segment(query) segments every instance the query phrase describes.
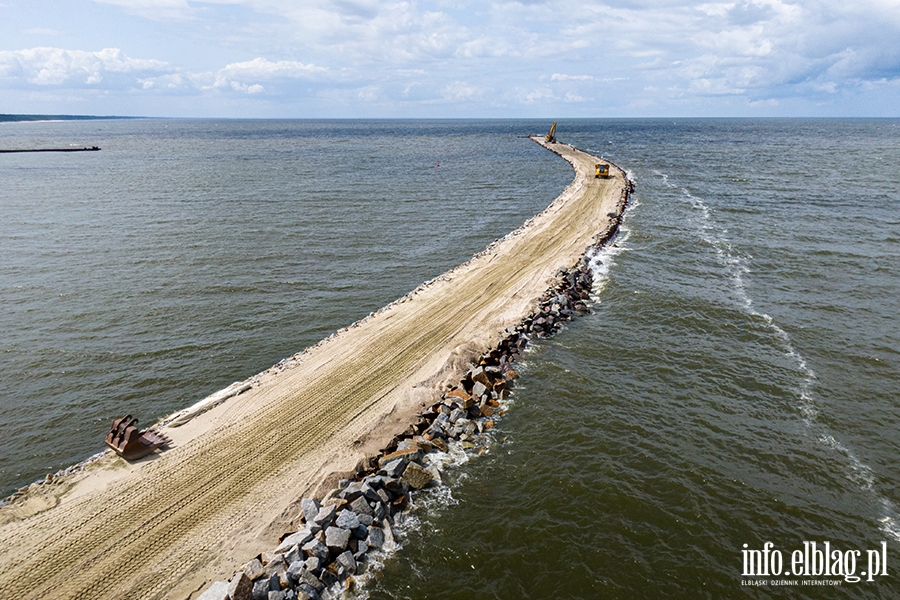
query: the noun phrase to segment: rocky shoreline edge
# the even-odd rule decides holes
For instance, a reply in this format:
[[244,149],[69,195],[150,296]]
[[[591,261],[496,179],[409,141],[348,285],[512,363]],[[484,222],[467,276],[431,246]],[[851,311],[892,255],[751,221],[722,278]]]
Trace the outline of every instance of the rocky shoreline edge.
[[355,589],[372,561],[372,557],[396,547],[397,533],[394,526],[404,517],[417,491],[442,485],[440,471],[432,458],[453,448],[480,453],[486,449],[487,436],[505,411],[501,402],[507,399],[518,375],[512,366],[534,339],[547,338],[562,329],[565,323],[588,310],[593,279],[590,262],[595,253],[610,242],[618,231],[634,185],[621,168],[605,159],[626,178],[626,186],[607,227],[597,234],[576,265],[558,269],[555,283],[543,295],[533,312],[516,326],[507,328],[496,346],[478,358],[457,385],[453,385],[404,432],[394,437],[390,444],[322,497],[301,499],[302,527],[281,537],[279,546],[250,560],[227,581],[213,582],[197,600],[330,600]]

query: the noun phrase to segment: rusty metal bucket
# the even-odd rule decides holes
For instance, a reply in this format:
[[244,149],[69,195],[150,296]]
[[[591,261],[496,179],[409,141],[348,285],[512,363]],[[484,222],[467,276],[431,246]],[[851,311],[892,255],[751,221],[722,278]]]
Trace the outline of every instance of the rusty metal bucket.
[[134,460],[146,456],[154,451],[167,445],[169,441],[165,436],[150,430],[139,431],[137,427],[138,420],[129,414],[121,418],[114,420],[104,442],[118,454],[127,460]]

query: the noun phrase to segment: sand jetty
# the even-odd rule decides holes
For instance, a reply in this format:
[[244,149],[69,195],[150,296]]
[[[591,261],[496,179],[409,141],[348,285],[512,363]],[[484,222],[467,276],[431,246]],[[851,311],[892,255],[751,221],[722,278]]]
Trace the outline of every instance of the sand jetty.
[[0,598],[194,598],[213,581],[230,579],[250,558],[275,547],[283,534],[298,531],[312,509],[307,498],[336,487],[339,479],[369,464],[424,412],[470,373],[474,362],[535,312],[546,291],[559,285],[559,273],[577,264],[587,249],[612,230],[622,210],[629,184],[621,170],[611,167],[609,179],[594,177],[597,158],[566,145],[535,140],[572,163],[576,173],[573,183],[541,214],[459,267],[423,285],[392,304],[268,370],[234,386],[241,394],[224,393],[170,417],[160,429],[173,441],[167,450],[130,464],[110,452],[77,474],[38,485],[0,510]]

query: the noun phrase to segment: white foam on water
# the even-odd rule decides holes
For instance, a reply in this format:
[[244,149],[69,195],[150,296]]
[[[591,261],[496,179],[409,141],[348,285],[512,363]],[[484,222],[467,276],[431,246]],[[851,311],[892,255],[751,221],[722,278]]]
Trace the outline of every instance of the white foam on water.
[[[441,482],[439,485],[414,492],[407,510],[394,516],[393,535],[387,536],[385,544],[381,549],[366,553],[366,571],[355,578],[359,585],[352,591],[343,591],[337,588],[331,591],[333,597],[357,600],[366,600],[369,596],[369,590],[373,581],[383,570],[387,561],[403,546],[402,541],[420,530],[428,523],[434,522],[434,517],[438,516],[449,507],[460,503],[453,495],[451,486]],[[467,479],[468,475],[461,467],[477,454],[465,450],[458,440],[449,440],[447,452],[431,452],[425,455],[423,460],[427,466],[436,466],[443,474],[449,470],[453,470],[454,484]],[[486,432],[487,448],[493,441],[492,436]],[[414,562],[411,568],[416,568]]]
[[598,249],[594,248],[589,249],[585,256],[588,265],[592,272],[591,301],[596,304],[601,301],[600,295],[610,278],[608,273],[615,264],[615,257],[628,250],[626,244],[632,233],[626,224],[626,216],[641,204],[633,196],[625,210],[617,233],[608,242]]
[[448,448],[447,452],[431,452],[425,455],[424,462],[429,466],[433,465],[443,472],[448,468],[455,468],[466,464],[470,459],[472,454],[465,451],[460,442],[451,439],[448,444]]
[[[698,237],[708,244],[715,251],[719,263],[725,268],[732,283],[737,301],[750,316],[763,322],[779,342],[782,352],[795,364],[799,377],[797,409],[806,426],[815,433],[818,441],[844,458],[845,476],[861,490],[875,495],[882,507],[882,516],[879,520],[879,529],[887,535],[900,542],[900,515],[893,503],[876,490],[876,477],[872,469],[832,435],[817,420],[819,413],[813,390],[817,380],[815,372],[810,368],[805,358],[794,347],[788,333],[780,327],[770,315],[756,310],[752,299],[746,289],[744,275],[750,272],[748,263],[752,256],[739,254],[726,236],[728,230],[715,223],[711,210],[700,198],[693,196],[686,188],[680,188],[683,201],[689,203],[699,216],[694,221]],[[677,189],[666,174],[655,171],[667,188]]]

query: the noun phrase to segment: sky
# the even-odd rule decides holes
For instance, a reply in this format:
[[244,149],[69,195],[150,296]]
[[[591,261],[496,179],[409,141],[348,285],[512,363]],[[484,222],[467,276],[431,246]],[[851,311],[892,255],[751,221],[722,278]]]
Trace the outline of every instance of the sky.
[[547,0],[494,1],[254,0],[0,0],[0,113],[124,115],[164,117],[289,118],[676,117],[779,116],[900,117],[900,0],[762,0],[732,2]]

